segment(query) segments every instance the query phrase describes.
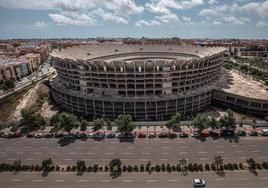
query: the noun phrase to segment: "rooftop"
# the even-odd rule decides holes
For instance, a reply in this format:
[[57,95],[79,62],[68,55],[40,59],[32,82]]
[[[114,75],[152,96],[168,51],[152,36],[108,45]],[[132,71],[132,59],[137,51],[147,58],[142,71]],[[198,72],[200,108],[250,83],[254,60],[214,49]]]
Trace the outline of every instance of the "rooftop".
[[222,69],[222,75],[217,85],[219,89],[228,93],[232,93],[238,95],[251,98],[256,99],[268,100],[268,91],[263,84],[257,81],[247,77],[245,77],[241,75],[236,72],[224,69]]
[[[221,52],[225,50],[225,48],[219,47],[215,47],[211,48],[203,47],[181,46],[173,45],[133,45],[111,44],[96,44],[92,45],[82,45],[74,47],[71,47],[59,50],[59,49],[54,50],[51,54],[52,56],[62,58],[66,58],[75,60],[79,59],[84,60],[91,60],[95,59],[102,60],[106,59],[111,60],[128,60],[144,58],[151,58],[155,57],[164,59],[168,58],[169,59],[183,59],[187,60],[192,59],[197,59],[212,55]],[[148,53],[156,53],[153,56]]]

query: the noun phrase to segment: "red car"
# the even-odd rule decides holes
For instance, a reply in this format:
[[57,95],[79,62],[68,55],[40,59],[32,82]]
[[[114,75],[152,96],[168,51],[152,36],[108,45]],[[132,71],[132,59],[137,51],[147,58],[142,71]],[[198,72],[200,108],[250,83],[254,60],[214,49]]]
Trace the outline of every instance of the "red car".
[[168,138],[177,138],[177,134],[172,132],[168,133]]
[[209,137],[209,132],[201,132],[201,137]]
[[138,136],[138,138],[146,138],[146,134],[142,133],[139,133]]

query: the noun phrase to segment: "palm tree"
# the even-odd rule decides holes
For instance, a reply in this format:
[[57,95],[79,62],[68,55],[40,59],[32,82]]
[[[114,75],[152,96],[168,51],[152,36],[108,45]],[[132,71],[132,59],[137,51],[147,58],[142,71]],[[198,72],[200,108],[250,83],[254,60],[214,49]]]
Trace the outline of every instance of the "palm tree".
[[184,159],[180,159],[179,161],[181,168],[182,172],[184,172],[188,169],[186,168],[187,166],[187,160],[183,158]]
[[220,166],[224,165],[223,164],[223,160],[222,156],[218,155],[214,157],[214,163],[217,171],[221,170],[220,169]]
[[219,126],[219,125],[217,120],[213,117],[211,118],[210,116],[206,121],[208,127],[209,127],[213,130],[220,127]]
[[256,125],[257,123],[256,119],[253,119],[252,122],[252,126],[254,130],[256,129]]
[[200,133],[207,127],[206,121],[207,120],[203,118],[199,115],[197,115],[193,121],[192,124],[194,128],[198,129],[199,134]]
[[93,120],[93,129],[94,131],[98,131],[98,130],[102,129],[105,124],[104,118],[97,118]]
[[131,115],[123,114],[125,115],[119,115],[115,121],[116,126],[117,124],[117,128],[120,132],[124,133],[128,132],[132,132],[135,128],[135,126],[132,122],[132,118]]
[[234,129],[236,128],[235,123],[235,118],[232,110],[228,109],[227,111],[227,115],[226,113],[223,117],[221,117],[219,121],[220,123],[220,127],[226,128],[227,130],[230,129]]

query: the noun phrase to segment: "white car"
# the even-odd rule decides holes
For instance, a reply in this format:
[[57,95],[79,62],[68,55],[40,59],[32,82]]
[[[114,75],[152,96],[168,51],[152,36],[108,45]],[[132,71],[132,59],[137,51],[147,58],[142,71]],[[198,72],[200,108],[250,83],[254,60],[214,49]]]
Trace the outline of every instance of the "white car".
[[205,187],[206,184],[204,180],[202,179],[193,179],[192,183],[193,185],[193,187]]
[[42,138],[43,137],[43,133],[37,133],[33,136],[36,138]]
[[199,133],[195,131],[191,133],[191,137],[200,137],[200,133]]

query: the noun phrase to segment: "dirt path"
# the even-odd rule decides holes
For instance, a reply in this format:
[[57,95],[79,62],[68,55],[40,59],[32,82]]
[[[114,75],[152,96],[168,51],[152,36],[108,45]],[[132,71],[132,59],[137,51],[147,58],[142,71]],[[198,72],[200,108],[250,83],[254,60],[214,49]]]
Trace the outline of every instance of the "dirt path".
[[19,120],[20,118],[20,113],[22,109],[30,106],[35,102],[37,98],[36,93],[38,89],[40,82],[38,82],[34,87],[29,90],[28,91],[21,99],[19,102],[19,103],[16,108],[16,109],[13,114],[12,113],[9,119],[12,120]]

